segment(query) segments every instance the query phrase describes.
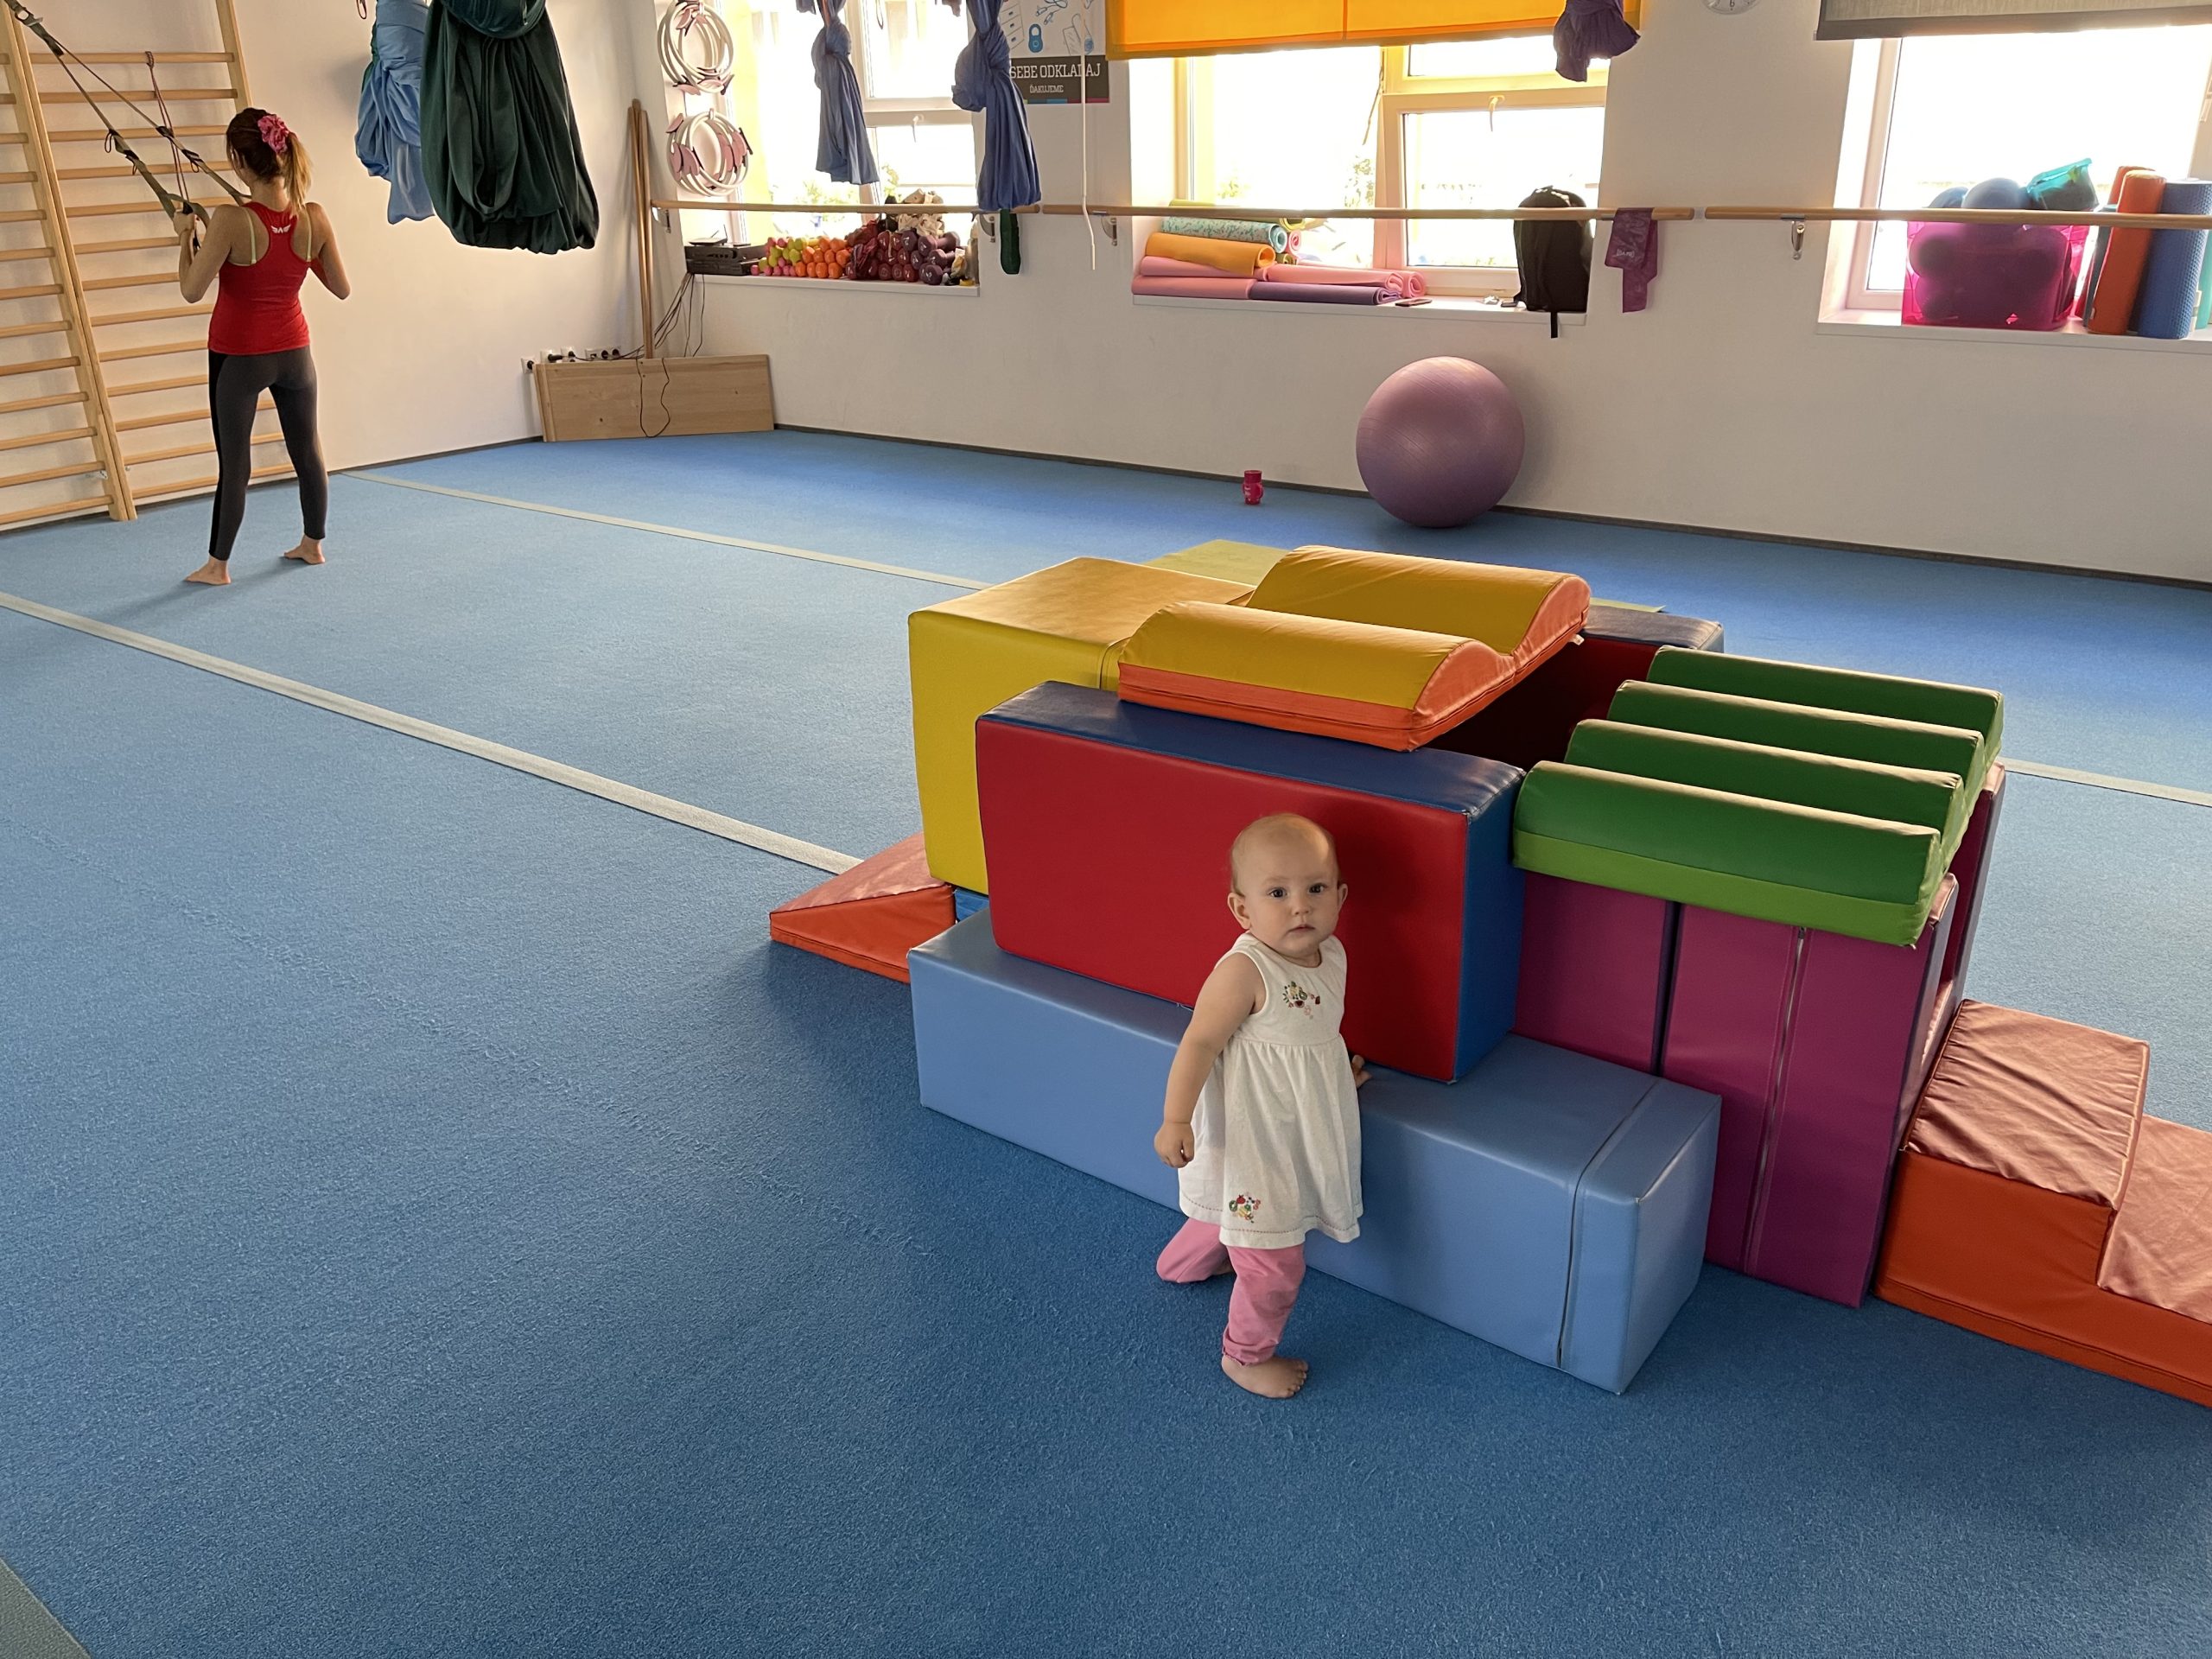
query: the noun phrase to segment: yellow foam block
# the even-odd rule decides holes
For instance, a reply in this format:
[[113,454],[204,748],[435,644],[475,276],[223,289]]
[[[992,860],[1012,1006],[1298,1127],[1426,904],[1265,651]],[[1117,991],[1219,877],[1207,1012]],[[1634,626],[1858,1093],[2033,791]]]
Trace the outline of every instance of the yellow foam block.
[[1184,602],[1156,612],[1123,647],[1119,690],[1125,700],[1400,749],[1414,748],[1457,723],[1508,683],[1504,660],[1487,645],[1458,636],[1207,602]]
[[1289,550],[1227,540],[1214,540],[1160,556],[1150,562],[1152,568],[1176,570],[1256,586],[1279,561],[1287,556]]
[[1583,578],[1567,574],[1312,545],[1298,549],[1274,563],[1250,596],[1251,607],[1380,626],[1446,633],[1480,641],[1510,661],[1545,658],[1569,640],[1586,621],[1591,596]]
[[1121,647],[1147,618],[1165,606],[1192,600],[1233,605],[1249,594],[1249,586],[1173,569],[1098,559],[1077,559],[914,613],[908,621],[917,776],[929,867],[935,878],[979,892],[988,891],[976,787],[974,725],[982,713],[1046,680],[1115,690]]

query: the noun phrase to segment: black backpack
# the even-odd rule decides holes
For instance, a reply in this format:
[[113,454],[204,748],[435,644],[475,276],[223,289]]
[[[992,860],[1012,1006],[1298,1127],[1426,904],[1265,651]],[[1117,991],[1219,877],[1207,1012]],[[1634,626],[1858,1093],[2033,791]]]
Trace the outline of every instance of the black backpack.
[[[1521,285],[1516,302],[1529,309],[1550,312],[1552,338],[1557,338],[1560,313],[1586,313],[1592,254],[1592,233],[1589,223],[1559,220],[1515,220],[1513,232]],[[1580,207],[1586,205],[1579,195],[1547,186],[1532,193],[1518,205],[1525,208]]]

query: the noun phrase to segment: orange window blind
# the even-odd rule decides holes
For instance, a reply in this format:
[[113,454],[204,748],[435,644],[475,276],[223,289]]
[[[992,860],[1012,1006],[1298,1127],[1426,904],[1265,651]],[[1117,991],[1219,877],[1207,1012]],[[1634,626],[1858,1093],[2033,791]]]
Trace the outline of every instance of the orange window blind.
[[[1108,54],[1120,58],[1192,54],[1297,46],[1405,43],[1549,33],[1565,0],[1108,0]],[[1625,12],[1631,25],[1640,23],[1641,0],[1627,0]]]

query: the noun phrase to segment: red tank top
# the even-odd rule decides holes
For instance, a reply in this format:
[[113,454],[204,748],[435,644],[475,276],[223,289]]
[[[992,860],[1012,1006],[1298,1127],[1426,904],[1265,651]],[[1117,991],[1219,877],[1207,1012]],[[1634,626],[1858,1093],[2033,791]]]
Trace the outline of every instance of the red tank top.
[[280,216],[255,201],[245,204],[266,232],[267,246],[262,257],[252,264],[240,265],[226,261],[219,270],[217,301],[211,317],[208,342],[209,351],[225,354],[253,355],[295,351],[309,345],[308,326],[298,296],[310,266],[296,254],[291,243],[296,213]]

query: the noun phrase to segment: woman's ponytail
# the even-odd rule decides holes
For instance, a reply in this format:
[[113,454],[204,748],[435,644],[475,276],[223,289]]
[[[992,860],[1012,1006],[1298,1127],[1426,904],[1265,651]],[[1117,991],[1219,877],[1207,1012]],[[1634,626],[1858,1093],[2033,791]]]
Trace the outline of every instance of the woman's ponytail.
[[288,194],[296,208],[305,208],[312,178],[311,163],[306,146],[296,133],[291,133],[280,156],[283,175]]

